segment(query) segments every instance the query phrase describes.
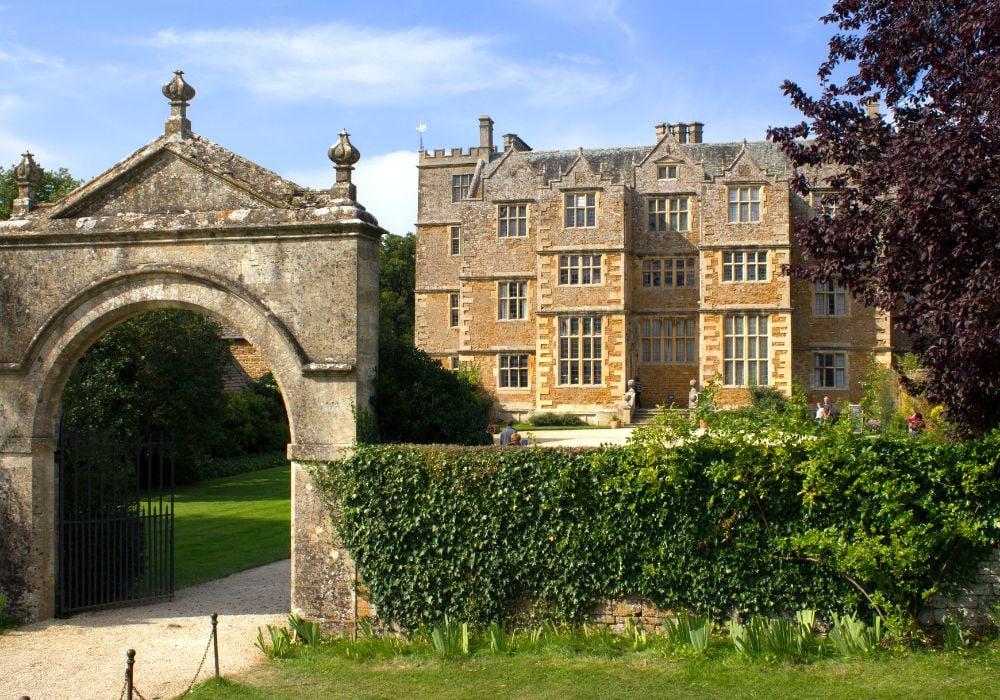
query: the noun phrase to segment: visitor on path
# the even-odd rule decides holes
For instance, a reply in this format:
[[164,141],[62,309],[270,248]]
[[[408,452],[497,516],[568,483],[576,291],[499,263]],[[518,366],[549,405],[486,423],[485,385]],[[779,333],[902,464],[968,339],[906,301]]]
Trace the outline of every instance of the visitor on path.
[[921,414],[919,411],[915,411],[908,419],[908,428],[910,436],[915,436],[919,434],[924,430],[926,426]]
[[514,447],[520,447],[522,442],[522,438],[519,432],[514,431],[510,436],[507,446]]
[[502,446],[510,445],[512,436],[517,434],[513,426],[513,420],[508,420],[504,429],[500,434],[499,445]]

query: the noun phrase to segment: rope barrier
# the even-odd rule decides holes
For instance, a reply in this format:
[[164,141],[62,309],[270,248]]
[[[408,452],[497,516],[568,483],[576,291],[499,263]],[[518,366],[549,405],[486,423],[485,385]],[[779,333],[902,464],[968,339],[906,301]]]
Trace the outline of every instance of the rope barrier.
[[[211,614],[212,627],[208,641],[197,669],[193,677],[185,690],[181,695],[187,695],[192,689],[205,664],[209,649],[214,648],[215,677],[219,679],[219,657],[217,631],[218,613]],[[118,700],[148,700],[134,684],[134,667],[136,653],[134,649],[129,649],[127,653],[127,664],[125,674],[125,681]],[[25,696],[22,700],[29,700]]]
[[[213,612],[212,617],[212,629],[200,663],[190,683],[182,695],[187,695],[191,690],[201,672],[208,654],[209,649],[213,647],[213,644],[216,640],[217,614]],[[216,677],[218,677],[218,648],[216,642],[215,647],[215,661]]]

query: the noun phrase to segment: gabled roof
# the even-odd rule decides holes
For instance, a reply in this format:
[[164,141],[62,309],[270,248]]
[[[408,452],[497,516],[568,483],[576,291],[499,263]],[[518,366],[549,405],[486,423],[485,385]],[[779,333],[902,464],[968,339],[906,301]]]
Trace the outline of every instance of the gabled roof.
[[[614,182],[631,183],[633,169],[653,152],[655,146],[628,147],[574,150],[517,152],[516,156],[529,164],[541,177],[546,184],[565,175],[579,157],[585,159],[592,169],[612,178]],[[707,176],[712,178],[722,176],[727,168],[733,163],[743,148],[770,176],[782,176],[791,173],[790,164],[777,145],[769,142],[733,142],[729,143],[718,143],[678,144],[677,148],[686,154],[692,162],[703,164]],[[501,157],[489,162],[483,176],[490,177],[505,159]]]
[[145,213],[163,213],[250,208],[289,208],[294,197],[303,195],[303,188],[205,138],[190,133],[189,137],[164,136],[139,149],[122,161],[71,193],[51,207],[37,212],[47,218],[65,218],[141,210]]

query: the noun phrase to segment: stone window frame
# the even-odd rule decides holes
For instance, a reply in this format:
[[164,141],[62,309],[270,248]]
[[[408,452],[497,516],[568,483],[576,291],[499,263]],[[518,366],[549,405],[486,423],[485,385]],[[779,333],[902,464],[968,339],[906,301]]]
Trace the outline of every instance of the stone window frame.
[[603,385],[603,318],[599,315],[574,315],[557,317],[558,357],[558,371],[557,382],[559,386],[572,387],[594,387]]
[[694,256],[669,256],[660,258],[643,258],[642,263],[642,288],[656,288],[673,289],[688,288],[693,289],[697,287],[698,279],[698,258]]
[[671,163],[666,164],[661,164],[657,166],[657,179],[661,181],[669,181],[678,179],[679,169],[679,164]]
[[809,192],[810,198],[809,203],[816,216],[827,216],[832,219],[836,217],[838,208],[838,201],[822,201],[827,197],[831,197],[839,193],[837,190],[830,188],[814,188]]
[[498,238],[522,238],[528,235],[528,210],[527,204],[509,203],[497,205],[497,232]]
[[755,385],[762,386],[770,386],[770,316],[766,314],[746,313],[742,314],[728,314],[724,317],[723,332],[723,386],[744,387]]
[[769,269],[768,250],[754,249],[735,249],[722,251],[722,283],[765,283],[770,281]]
[[[732,224],[757,224],[761,222],[762,207],[764,195],[764,187],[760,184],[735,184],[727,186],[727,223]],[[744,190],[747,195],[744,199]]]
[[693,364],[697,362],[697,344],[698,334],[695,317],[654,316],[641,318],[639,322],[640,350],[640,363],[645,364]]
[[568,254],[558,256],[558,286],[599,286],[603,284],[603,277],[602,272],[603,254]]
[[647,197],[647,231],[660,233],[675,232],[690,232],[691,218],[691,195],[655,195]]
[[814,282],[814,298],[813,313],[815,317],[828,318],[838,318],[848,316],[847,293],[846,288],[836,284],[832,280],[825,282]]
[[449,327],[456,328],[459,326],[460,312],[460,293],[449,293]]
[[449,248],[451,256],[457,256],[461,254],[461,226],[457,225],[453,225],[449,227],[450,235],[450,241]]
[[459,174],[453,174],[451,182],[452,190],[452,202],[458,202],[467,199],[474,173],[461,173]]
[[458,371],[460,368],[460,359],[458,355],[449,356],[449,361],[450,367],[448,368],[452,371]]
[[529,353],[497,353],[497,367],[498,375],[497,388],[503,390],[523,390],[530,389]]
[[[563,222],[565,228],[597,228],[598,189],[583,191],[563,192]],[[584,223],[579,223],[582,216]]]
[[520,321],[527,320],[527,282],[522,280],[507,280],[498,282],[498,321]]
[[848,359],[846,351],[828,350],[813,351],[813,388],[831,390],[844,390],[848,388]]

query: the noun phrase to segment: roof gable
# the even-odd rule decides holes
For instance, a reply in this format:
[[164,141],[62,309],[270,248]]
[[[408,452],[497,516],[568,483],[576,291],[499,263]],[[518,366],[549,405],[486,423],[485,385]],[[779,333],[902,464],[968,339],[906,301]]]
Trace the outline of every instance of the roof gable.
[[100,217],[126,213],[165,214],[201,211],[221,211],[238,209],[287,208],[293,196],[302,194],[303,188],[268,171],[207,140],[196,136],[185,140],[162,138],[137,151],[120,163],[73,192],[47,212],[48,218]]

